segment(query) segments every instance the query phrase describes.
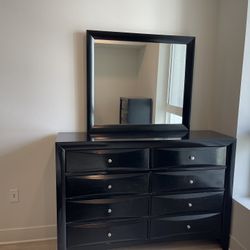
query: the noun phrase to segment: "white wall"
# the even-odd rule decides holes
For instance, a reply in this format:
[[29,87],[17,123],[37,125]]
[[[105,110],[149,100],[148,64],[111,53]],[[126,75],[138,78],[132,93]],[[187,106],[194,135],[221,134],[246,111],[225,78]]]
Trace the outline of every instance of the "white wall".
[[[0,46],[0,133],[1,137],[0,150],[0,197],[1,201],[0,212],[0,241],[19,240],[55,236],[56,211],[55,198],[54,141],[56,133],[60,131],[84,131],[86,127],[86,105],[85,88],[86,84],[85,45],[85,29],[95,29],[134,32],[187,35],[196,36],[196,50],[194,76],[194,85],[192,107],[192,129],[205,129],[210,127],[212,110],[211,108],[212,84],[215,78],[216,31],[218,15],[218,6],[219,0],[163,0],[77,0],[73,1],[59,0],[0,0],[0,29],[1,33]],[[13,204],[8,203],[8,189],[18,187],[20,191],[20,202]]]

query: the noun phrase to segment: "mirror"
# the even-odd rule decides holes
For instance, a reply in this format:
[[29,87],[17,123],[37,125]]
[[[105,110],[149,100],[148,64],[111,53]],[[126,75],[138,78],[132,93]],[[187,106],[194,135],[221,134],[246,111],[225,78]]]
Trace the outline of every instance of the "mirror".
[[194,43],[195,39],[191,37],[156,35],[110,32],[101,31],[87,31],[87,64],[88,106],[88,132],[103,131],[111,132],[113,131],[138,130],[145,130],[149,131],[160,130],[184,130],[189,128],[191,101],[192,79],[194,48]]

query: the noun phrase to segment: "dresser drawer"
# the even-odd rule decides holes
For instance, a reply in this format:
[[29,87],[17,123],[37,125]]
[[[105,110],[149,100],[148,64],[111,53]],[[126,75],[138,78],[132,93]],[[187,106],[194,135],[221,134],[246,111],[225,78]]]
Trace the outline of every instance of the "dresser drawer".
[[152,173],[152,192],[163,192],[183,190],[204,189],[223,189],[224,187],[225,172],[225,168],[220,168],[222,169],[202,170],[183,171],[165,172]]
[[66,215],[67,221],[83,220],[87,220],[105,218],[120,218],[139,217],[148,216],[148,208],[149,202],[148,197],[117,197],[113,196],[112,198],[93,199],[79,200],[73,200],[67,201]]
[[67,246],[71,247],[79,245],[95,243],[116,242],[122,241],[143,240],[147,238],[147,219],[138,219],[136,220],[119,220],[111,222],[104,222],[81,224],[67,224]]
[[176,167],[186,165],[226,165],[226,147],[201,147],[199,148],[161,148],[153,150],[153,168],[166,168],[176,166]]
[[113,169],[126,169],[135,170],[148,169],[149,165],[149,149],[119,149],[105,150],[101,149],[99,150],[70,150],[66,151],[66,172],[74,172],[91,171]]
[[180,194],[169,195],[155,196],[152,197],[152,216],[161,216],[169,214],[177,213],[202,212],[217,212],[221,211],[223,202],[223,198],[224,192],[206,192],[202,193]]
[[221,230],[221,216],[217,213],[213,214],[194,215],[188,216],[168,217],[151,220],[151,239],[164,238],[188,234],[205,234],[210,236],[219,237]]
[[148,193],[148,174],[92,174],[94,175],[76,176],[70,176],[66,177],[66,196],[71,197],[84,195],[101,194],[111,194],[126,193],[130,194],[143,193]]

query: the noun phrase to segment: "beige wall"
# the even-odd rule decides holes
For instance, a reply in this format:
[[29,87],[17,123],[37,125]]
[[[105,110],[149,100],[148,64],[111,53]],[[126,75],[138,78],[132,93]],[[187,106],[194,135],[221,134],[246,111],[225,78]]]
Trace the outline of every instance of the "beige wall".
[[152,116],[153,118],[152,120],[154,124],[154,120],[156,104],[156,98],[157,78],[158,66],[159,48],[159,44],[155,44],[151,43],[153,44],[147,44],[144,49],[144,50],[141,51],[141,60],[138,77],[138,86],[137,93],[138,93],[140,97],[147,97],[152,99],[153,107],[153,112]]
[[157,124],[162,124],[166,122],[166,103],[169,86],[168,87],[169,81],[170,55],[170,51],[171,45],[167,44],[160,44],[159,47],[158,67],[157,76],[156,89],[156,93],[154,109],[154,122]]
[[235,172],[234,189],[234,196],[243,197],[248,196],[250,201],[250,114],[249,109],[250,105],[250,60],[249,56],[250,52],[250,9],[248,5],[247,16],[247,23],[245,39],[244,54],[242,73],[241,83],[240,100],[238,111],[237,136],[236,166]]
[[120,97],[132,97],[138,95],[138,78],[139,60],[140,50],[138,47],[126,46],[95,45],[95,58],[94,91],[95,95],[94,108],[94,122],[96,125],[111,124],[119,124],[120,108]]
[[236,137],[240,89],[243,58],[246,23],[247,9],[247,0],[220,0],[219,11],[217,45],[216,60],[217,58],[216,69],[216,74],[211,98],[212,102],[212,109],[213,119],[211,127],[216,130]]
[[[216,75],[214,86],[212,99],[213,101],[212,105],[213,120],[211,128],[220,132],[228,134],[233,136],[237,136],[237,144],[235,170],[234,185],[234,198],[246,204],[249,203],[250,197],[246,198],[249,191],[249,183],[250,177],[249,173],[250,145],[249,134],[250,130],[249,115],[249,83],[250,79],[249,72],[249,51],[250,45],[245,44],[245,52],[244,49],[246,26],[246,19],[250,22],[249,9],[247,17],[248,0],[221,0],[219,6],[218,37]],[[249,205],[245,207],[234,200],[233,209],[233,214],[230,250],[250,249],[249,232],[250,218]],[[249,34],[246,38],[249,43]],[[245,53],[245,59],[243,62],[243,55]]]
[[140,44],[138,45],[131,44],[123,45],[117,45],[95,44],[95,71],[94,78],[95,88],[94,115],[95,120],[94,121],[96,125],[111,124],[119,124],[120,108],[120,97],[129,97],[133,98],[140,97],[145,98],[145,97],[153,99],[153,107],[155,107],[155,100],[157,81],[157,71],[158,63],[159,45],[151,43]]
[[230,250],[246,250],[250,249],[249,227],[250,223],[250,210],[236,201],[234,201],[233,206],[233,211],[232,226],[231,233]]
[[[128,43],[127,45],[119,45],[95,44],[95,71],[94,78],[95,88],[94,115],[96,125],[111,124],[119,124],[120,104],[120,97],[143,98],[151,98],[153,103],[153,123],[165,123],[165,108],[166,92],[164,95],[163,87],[167,93],[166,85],[168,74],[168,62],[163,65],[160,59],[160,47],[166,47],[164,53],[161,57],[167,61],[170,58],[168,57],[170,45],[162,44],[160,45],[155,43],[135,44]],[[164,115],[159,119],[155,120],[156,106],[159,106],[159,103],[164,105],[163,111]],[[165,98],[156,98],[157,87],[162,86],[160,94]],[[164,79],[159,79],[159,76],[164,77]]]
[[[86,131],[86,105],[85,88],[86,84],[85,45],[85,29],[96,29],[133,32],[187,35],[196,36],[196,50],[194,74],[194,84],[192,107],[192,121],[191,128],[196,129],[206,129],[211,127],[213,94],[215,75],[215,62],[217,35],[218,8],[219,0],[117,0],[78,0],[74,1],[58,0],[0,0],[0,28],[1,32],[0,47],[0,132],[1,136],[0,151],[0,197],[1,201],[0,224],[0,241],[19,240],[56,236],[54,231],[56,221],[55,190],[54,141],[56,133],[60,131]],[[8,200],[8,190],[14,187],[20,188],[20,203],[10,204]]]

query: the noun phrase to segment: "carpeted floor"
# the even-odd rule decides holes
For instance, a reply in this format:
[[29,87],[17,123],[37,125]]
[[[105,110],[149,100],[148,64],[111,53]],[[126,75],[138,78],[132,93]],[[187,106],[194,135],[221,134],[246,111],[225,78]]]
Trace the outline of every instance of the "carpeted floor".
[[[168,243],[160,244],[153,244],[137,246],[135,247],[119,248],[119,250],[218,250],[222,249],[218,245],[214,243],[210,243],[202,241],[192,242],[188,242],[183,242]],[[56,250],[56,241],[52,240],[50,241],[46,241],[27,243],[14,244],[4,245],[0,245],[0,250]]]

